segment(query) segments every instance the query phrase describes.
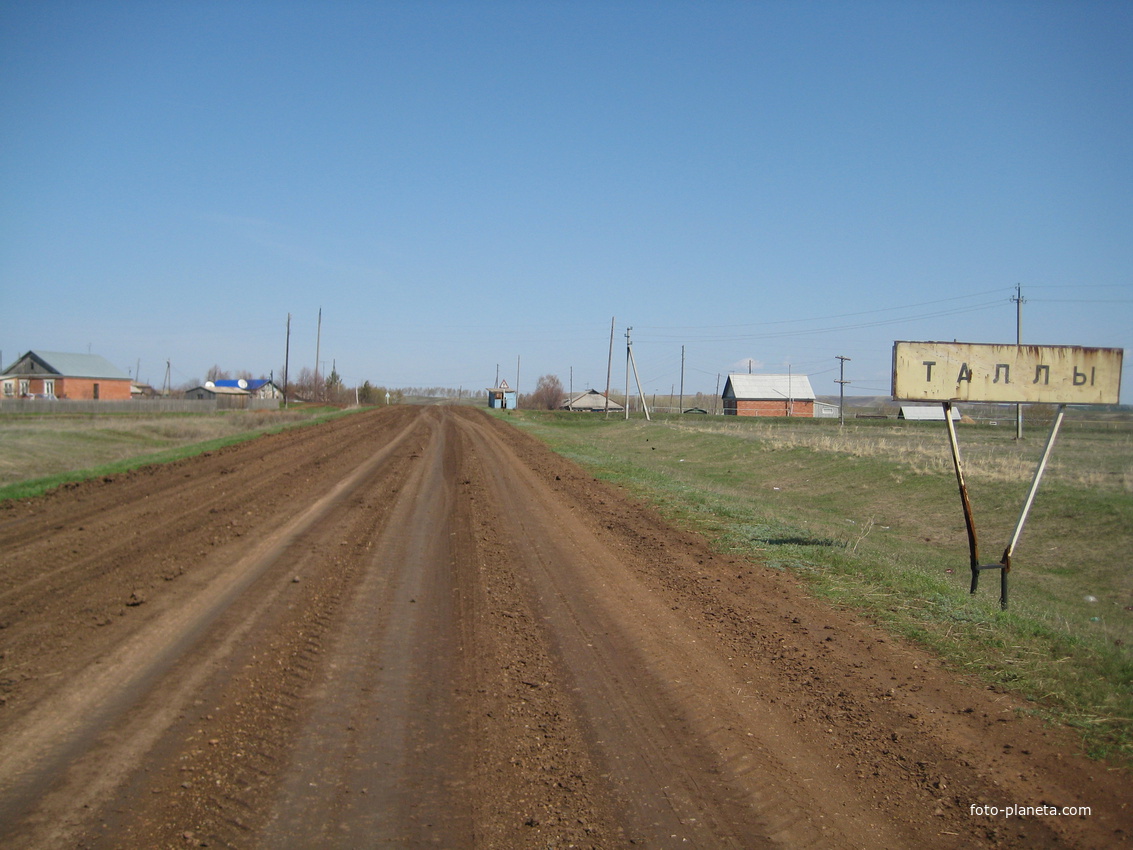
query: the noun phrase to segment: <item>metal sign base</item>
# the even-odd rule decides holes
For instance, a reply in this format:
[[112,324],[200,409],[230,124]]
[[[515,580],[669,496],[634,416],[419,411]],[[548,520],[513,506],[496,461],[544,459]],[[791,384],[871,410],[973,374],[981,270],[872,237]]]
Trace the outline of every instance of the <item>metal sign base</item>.
[[1001,585],[1000,608],[1005,611],[1008,606],[1008,577],[1011,567],[1011,559],[1052,451],[1053,445],[1064,416],[1065,404],[1059,404],[1043,454],[1036,471],[1012,537],[998,564],[979,564],[978,543],[972,509],[963,473],[955,427],[952,417],[952,402],[942,402],[965,519],[969,541],[970,559],[972,574],[970,593],[976,594],[981,570],[1001,570]]

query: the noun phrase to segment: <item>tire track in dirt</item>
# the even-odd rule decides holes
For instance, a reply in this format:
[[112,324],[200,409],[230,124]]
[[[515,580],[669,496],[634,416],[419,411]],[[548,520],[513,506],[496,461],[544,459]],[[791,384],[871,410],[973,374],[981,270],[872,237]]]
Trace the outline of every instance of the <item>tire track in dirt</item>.
[[824,796],[841,796],[824,754],[794,748],[790,765],[776,761],[772,744],[792,726],[765,705],[742,699],[742,684],[694,644],[698,642],[661,602],[635,581],[616,553],[597,541],[587,528],[564,515],[549,490],[523,467],[499,440],[480,428],[477,445],[493,462],[495,495],[500,501],[499,516],[512,525],[510,533],[560,659],[574,685],[622,812],[625,834],[650,846],[810,847],[893,846],[902,842],[883,821],[862,826],[851,836],[820,820],[832,801],[819,801],[806,786],[824,787]]
[[550,680],[555,676],[533,619],[521,614],[522,603],[498,563],[499,521],[484,493],[484,460],[471,451],[461,416],[426,413],[432,432],[418,465],[398,495],[387,531],[376,543],[357,593],[343,613],[322,675],[309,695],[315,706],[299,735],[291,772],[272,806],[273,816],[255,846],[271,848],[386,846],[499,847],[566,846],[616,834],[609,811],[584,786],[592,772],[581,737],[567,729],[569,703]]
[[472,813],[467,786],[469,739],[453,698],[465,645],[460,587],[455,578],[453,536],[468,533],[456,525],[455,457],[446,424],[432,411],[424,417],[430,434],[420,456],[396,497],[385,532],[375,540],[353,597],[340,613],[324,666],[306,699],[313,705],[293,753],[292,766],[276,799],[270,821],[255,844],[264,848],[357,847],[365,844],[458,847],[472,845]]
[[475,431],[463,420],[458,422],[462,442],[461,503],[469,512],[475,538],[472,555],[463,560],[473,601],[471,635],[476,651],[469,656],[474,693],[469,693],[471,734],[477,743],[473,777],[477,790],[474,846],[488,848],[567,847],[619,847],[628,845],[610,788],[597,765],[570,692],[571,686],[548,640],[542,615],[530,591],[525,565],[516,561],[515,542],[508,532],[492,482],[498,458],[479,449]]
[[[291,565],[284,556],[289,548],[321,544],[304,542],[307,535],[320,533],[317,526],[336,512],[351,514],[350,495],[381,470],[402,441],[410,437],[411,420],[369,459],[320,498],[304,505],[301,515],[262,539],[179,607],[132,633],[95,667],[75,673],[53,699],[47,712],[25,713],[5,727],[0,746],[0,823],[14,825],[33,800],[37,804],[25,831],[32,836],[28,847],[44,842],[44,829],[54,843],[56,824],[75,829],[77,807],[92,808],[132,771],[149,749],[157,746],[174,719],[215,676],[224,677],[224,666],[289,585],[278,573]],[[129,735],[113,731],[121,724],[128,724]],[[294,668],[302,671],[303,658],[295,658]]]

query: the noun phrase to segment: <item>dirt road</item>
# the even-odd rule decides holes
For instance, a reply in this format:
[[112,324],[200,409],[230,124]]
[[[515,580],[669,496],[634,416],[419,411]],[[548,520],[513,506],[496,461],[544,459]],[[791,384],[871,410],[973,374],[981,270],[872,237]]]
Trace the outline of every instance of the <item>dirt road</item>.
[[[0,509],[0,847],[210,847],[275,848],[421,846],[452,848],[619,847],[1113,847],[1133,836],[1130,776],[1077,756],[1074,738],[1044,727],[1007,696],[942,671],[922,654],[807,598],[787,575],[723,555],[505,425],[469,409],[394,407],[264,438],[195,459],[78,485]],[[1090,807],[1090,814],[1005,817],[1006,806]],[[999,807],[1000,815],[973,814],[971,806]]]

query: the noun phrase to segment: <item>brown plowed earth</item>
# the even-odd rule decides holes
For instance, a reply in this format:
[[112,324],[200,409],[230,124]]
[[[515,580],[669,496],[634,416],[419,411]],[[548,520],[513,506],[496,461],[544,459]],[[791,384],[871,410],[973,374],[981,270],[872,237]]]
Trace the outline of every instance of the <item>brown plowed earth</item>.
[[[1012,697],[948,673],[920,652],[809,598],[788,575],[728,557],[505,424],[470,409],[393,407],[266,437],[202,457],[59,489],[0,509],[0,847],[209,847],[278,848],[397,846],[480,847],[1110,847],[1130,841],[1130,776],[1079,756],[1074,738],[1035,721]],[[972,814],[972,806],[1090,806],[1089,816]]]

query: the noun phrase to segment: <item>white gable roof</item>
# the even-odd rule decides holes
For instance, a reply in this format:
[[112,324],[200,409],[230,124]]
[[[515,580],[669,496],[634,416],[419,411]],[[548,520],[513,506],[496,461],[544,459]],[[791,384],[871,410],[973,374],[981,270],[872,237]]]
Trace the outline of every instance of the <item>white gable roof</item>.
[[783,374],[774,375],[764,374],[730,374],[723,395],[743,400],[815,400],[815,395],[807,376]]
[[[931,421],[945,421],[943,405],[901,405],[899,417],[908,420]],[[951,418],[955,421],[961,421],[961,412],[954,405],[951,409]]]
[[606,397],[594,389],[590,389],[566,401],[563,406],[570,409],[583,410],[603,410],[608,409],[612,411],[620,411],[624,410],[623,406],[611,400],[607,401]]

